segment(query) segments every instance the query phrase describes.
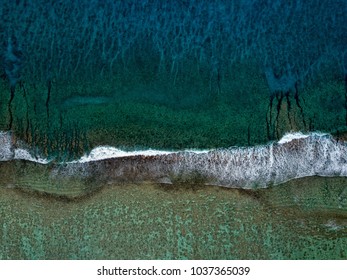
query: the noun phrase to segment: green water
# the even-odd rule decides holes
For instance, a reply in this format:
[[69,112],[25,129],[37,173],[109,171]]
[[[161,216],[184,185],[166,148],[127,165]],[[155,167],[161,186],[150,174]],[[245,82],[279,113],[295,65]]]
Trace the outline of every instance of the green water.
[[267,189],[251,190],[230,189],[195,185],[160,185],[147,183],[122,185],[110,184],[104,186],[94,193],[86,196],[75,196],[68,193],[53,196],[44,192],[52,187],[40,185],[40,190],[35,192],[17,188],[18,186],[37,187],[39,182],[33,178],[30,182],[27,178],[19,184],[10,184],[2,179],[0,191],[0,259],[7,259],[347,259],[347,178],[311,178],[295,180],[285,184]]
[[[136,75],[129,75],[128,80],[112,78],[95,78],[89,81],[72,80],[68,82],[57,81],[52,87],[49,104],[47,105],[45,84],[27,84],[23,87],[18,87],[11,106],[13,117],[12,131],[14,135],[47,156],[56,156],[63,160],[77,158],[99,145],[111,145],[119,148],[132,149],[154,148],[159,149],[194,149],[228,148],[232,146],[251,146],[267,143],[272,140],[281,138],[288,131],[323,131],[327,132],[346,131],[346,111],[344,105],[345,91],[343,79],[326,75],[324,80],[300,89],[300,97],[297,102],[293,93],[283,100],[275,98],[270,106],[270,93],[264,76],[257,65],[238,65],[238,66],[228,79],[223,82],[221,92],[217,94],[209,89],[208,85],[197,83],[196,77],[174,85],[166,80],[155,79],[149,82],[135,80]],[[0,81],[0,107],[0,130],[7,131],[9,124],[9,114],[8,101],[10,95],[8,85]]]
[[[255,1],[206,1],[98,1],[2,1],[0,31],[0,131],[11,132],[11,147],[24,147],[34,154],[60,162],[77,159],[101,144],[127,150],[157,149],[161,150],[214,149],[262,145],[280,139],[286,132],[329,132],[339,139],[347,136],[346,54],[344,1],[303,1],[289,5],[284,1],[276,1],[270,5]],[[234,259],[346,259],[347,250],[346,229],[346,178],[308,178],[261,190],[246,191],[198,185],[156,185],[151,183],[120,185],[103,182],[96,176],[83,180],[75,176],[57,178],[51,175],[52,165],[42,166],[22,161],[0,163],[0,259]]]

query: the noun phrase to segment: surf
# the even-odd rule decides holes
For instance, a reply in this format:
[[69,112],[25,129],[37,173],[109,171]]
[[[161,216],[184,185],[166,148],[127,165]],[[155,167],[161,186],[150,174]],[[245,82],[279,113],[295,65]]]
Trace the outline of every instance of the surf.
[[253,188],[277,185],[294,179],[312,176],[323,176],[327,177],[338,176],[347,177],[347,147],[345,142],[335,140],[331,135],[317,132],[306,134],[300,132],[288,133],[277,142],[272,142],[265,145],[250,147],[233,147],[226,149],[166,151],[150,149],[144,150],[125,151],[111,146],[101,146],[95,148],[80,158],[69,162],[57,162],[53,160],[35,155],[30,151],[24,148],[24,144],[14,144],[11,133],[7,132],[0,132],[0,161],[22,160],[44,165],[51,164],[52,168],[51,172],[52,176],[59,176],[95,177],[109,181],[149,181],[169,183],[194,180],[198,177],[203,180],[205,184],[237,188]]

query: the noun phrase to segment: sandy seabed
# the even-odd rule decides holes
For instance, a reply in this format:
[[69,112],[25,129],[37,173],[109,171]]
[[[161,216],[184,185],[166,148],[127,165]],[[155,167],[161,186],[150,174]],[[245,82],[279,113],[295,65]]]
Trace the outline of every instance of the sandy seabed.
[[72,193],[53,195],[41,190],[33,191],[27,188],[20,189],[2,184],[0,188],[0,259],[7,259],[346,259],[347,235],[347,178],[326,178],[312,177],[292,181],[272,188],[253,190],[231,189],[193,184],[176,184],[172,185],[147,183],[135,184],[108,184],[85,196],[68,196]]

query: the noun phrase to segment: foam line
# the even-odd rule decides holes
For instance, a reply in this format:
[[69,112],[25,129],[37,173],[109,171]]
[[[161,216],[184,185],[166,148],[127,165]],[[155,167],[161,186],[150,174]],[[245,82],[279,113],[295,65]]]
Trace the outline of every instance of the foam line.
[[107,146],[101,146],[93,149],[90,153],[83,156],[79,159],[71,162],[72,163],[84,163],[93,161],[97,161],[106,159],[115,158],[125,157],[140,156],[151,156],[166,155],[171,153],[173,152],[165,151],[154,150],[134,151],[124,151],[113,147]]
[[17,148],[13,150],[15,151],[14,152],[13,159],[25,160],[42,164],[46,164],[50,163],[50,160],[43,158],[39,157],[35,157],[30,154],[29,151],[21,148]]
[[[111,158],[127,157],[138,156],[153,156],[166,155],[174,153],[178,153],[183,152],[195,154],[205,154],[210,152],[214,150],[200,150],[192,149],[181,151],[165,151],[149,149],[149,150],[128,151],[124,151],[114,147],[108,146],[100,146],[95,148],[89,153],[84,155],[79,159],[70,162],[73,163],[79,162],[82,163],[103,160]],[[23,148],[14,148],[12,145],[11,134],[8,132],[0,132],[0,161],[5,161],[15,159],[20,159],[39,163],[46,164],[51,162],[47,159],[35,157],[27,150]],[[300,132],[296,132],[294,133],[288,133],[283,136],[278,142],[278,144],[285,144],[297,139],[303,139],[312,136],[323,136],[328,134],[310,133],[312,134],[304,134]]]
[[345,143],[336,141],[331,135],[319,133],[313,133],[309,135],[298,134],[291,137],[286,137],[284,141],[256,147],[220,149],[205,151],[201,153],[188,151],[172,152],[148,156],[144,153],[124,158],[109,158],[82,162],[76,161],[56,170],[56,175],[63,176],[72,176],[76,173],[86,177],[93,176],[110,181],[122,181],[126,180],[141,181],[148,180],[168,183],[178,181],[194,180],[198,178],[207,184],[229,187],[245,188],[262,187],[279,184],[297,178],[312,176],[347,176],[347,147]]
[[[285,135],[280,141],[261,146],[208,150],[162,151],[156,150],[134,151],[123,151],[114,147],[104,146],[95,148],[89,153],[77,160],[63,164],[53,163],[52,176],[72,176],[93,177],[113,181],[133,180],[138,181],[149,180],[168,183],[177,180],[184,180],[193,178],[197,176],[209,184],[231,187],[249,188],[256,187],[265,187],[272,184],[279,184],[295,178],[311,176],[347,176],[347,147],[345,142],[337,141],[330,135],[319,133],[304,134],[300,133],[291,133]],[[12,146],[11,134],[0,132],[0,161],[22,159],[43,164],[50,163],[47,159],[33,157],[28,150]]]
[[13,159],[13,151],[11,134],[7,132],[1,132],[0,130],[0,161],[7,161]]
[[323,133],[319,133],[315,132],[308,134],[304,134],[301,132],[293,132],[291,133],[287,133],[276,143],[281,144],[288,143],[294,140],[299,139],[303,139],[312,136],[324,136],[328,134]]

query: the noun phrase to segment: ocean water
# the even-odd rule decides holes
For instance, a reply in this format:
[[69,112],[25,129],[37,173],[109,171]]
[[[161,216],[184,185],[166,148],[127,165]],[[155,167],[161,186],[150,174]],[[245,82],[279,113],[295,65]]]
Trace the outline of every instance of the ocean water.
[[197,180],[209,185],[214,185],[235,188],[264,188],[298,178],[314,176],[326,176],[331,177],[338,176],[347,177],[346,141],[338,141],[328,134],[320,133],[305,134],[301,133],[295,133],[287,134],[277,142],[271,142],[265,145],[250,147],[232,147],[228,149],[192,150],[163,151],[159,150],[145,150],[125,151],[109,146],[98,146],[80,158],[72,161],[59,161],[32,155],[29,150],[24,149],[25,144],[12,144],[13,140],[11,134],[2,132],[1,140],[4,144],[0,151],[2,161],[11,161],[22,160],[47,166],[51,178],[77,178],[86,179],[95,177],[101,180],[112,182],[134,181],[139,182],[148,181],[172,184],[176,182],[193,182]]
[[0,6],[0,200],[0,259],[24,258],[29,259],[159,258],[170,259],[248,258],[253,259],[345,259],[346,237],[347,113],[347,3],[343,0],[271,1],[249,0],[238,1],[208,0],[174,1],[51,0],[47,1],[3,0]]
[[[99,147],[78,160],[61,163],[33,157],[28,151],[20,148],[12,148],[9,134],[3,133],[3,155],[0,167],[1,212],[6,214],[1,216],[0,250],[2,259],[345,259],[347,242],[347,178],[344,172],[345,142],[339,143],[327,134],[288,134],[277,143],[272,143],[267,146],[211,151],[146,151],[126,152],[110,147]],[[235,175],[237,168],[241,170],[240,174]],[[256,170],[256,162],[262,167]],[[300,158],[305,159],[298,164]]]
[[[1,259],[346,259],[347,233],[346,211],[347,207],[346,178],[321,178],[299,179],[270,189],[254,190],[230,189],[193,184],[181,184],[173,185],[144,183],[140,184],[108,184],[89,195],[71,198],[61,195],[53,196],[43,192],[34,191],[28,186],[40,183],[26,177],[21,190],[8,186],[1,186],[0,210],[7,215],[1,215],[0,244]],[[79,186],[70,182],[69,189],[65,188],[65,195],[77,195],[71,189]],[[48,185],[40,185],[44,189]]]

